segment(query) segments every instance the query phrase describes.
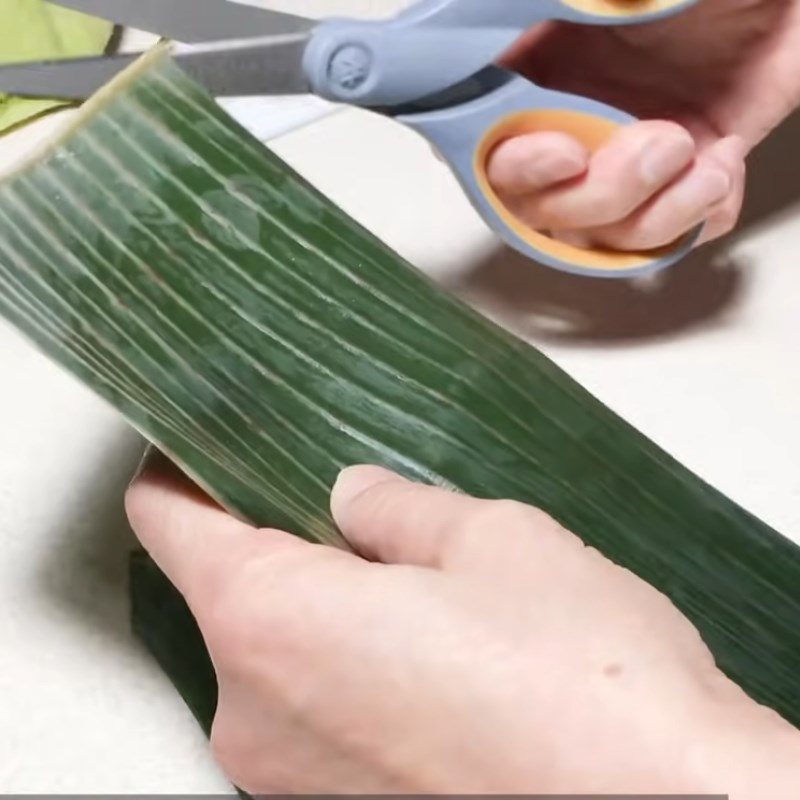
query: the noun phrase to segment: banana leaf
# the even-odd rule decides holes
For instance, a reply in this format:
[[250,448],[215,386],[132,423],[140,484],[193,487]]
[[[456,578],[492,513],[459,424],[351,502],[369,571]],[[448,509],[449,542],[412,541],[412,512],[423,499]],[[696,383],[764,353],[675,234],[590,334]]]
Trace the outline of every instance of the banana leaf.
[[[600,551],[663,591],[695,623],[723,670],[755,698],[800,725],[800,549],[694,475],[604,406],[544,356],[447,294],[341,211],[232,120],[157,47],[86,105],[74,126],[35,161],[0,186],[0,311],[41,349],[109,401],[225,507],[254,523],[287,529],[318,542],[344,544],[328,513],[328,491],[341,466],[361,462],[381,463],[413,478],[485,497],[511,498],[540,506]],[[213,677],[194,623],[152,565],[138,561],[132,570],[136,629],[158,656],[207,728],[215,700]]]
[[[110,23],[79,12],[39,0],[2,0],[0,7],[0,62],[9,63],[53,58],[87,56],[101,54],[109,41],[113,27]],[[59,100],[23,98],[0,94],[0,133],[64,104]]]
[[170,678],[189,709],[206,734],[210,734],[217,701],[217,687],[215,673],[201,633],[182,596],[147,555],[142,550],[131,554],[129,566],[129,580],[133,631],[150,651],[160,666]]

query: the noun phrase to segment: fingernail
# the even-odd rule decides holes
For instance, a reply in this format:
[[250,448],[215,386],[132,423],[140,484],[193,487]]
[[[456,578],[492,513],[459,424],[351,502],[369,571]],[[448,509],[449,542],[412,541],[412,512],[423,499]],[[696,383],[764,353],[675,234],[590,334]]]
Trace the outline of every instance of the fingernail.
[[338,475],[331,492],[331,505],[335,515],[348,505],[356,497],[373,486],[390,481],[399,482],[406,481],[402,476],[382,467],[367,465],[345,467]]
[[722,170],[712,167],[703,167],[687,177],[683,190],[694,206],[706,208],[719,202],[727,196],[731,188],[731,180],[729,175]]
[[134,483],[145,473],[155,473],[185,477],[181,471],[159,448],[152,444],[148,444],[140,461],[136,469],[129,482],[129,485]]
[[575,177],[583,173],[586,167],[585,163],[577,158],[562,154],[553,153],[542,155],[526,163],[524,170],[524,180],[533,187],[543,187]]
[[129,481],[129,485],[135,483],[138,479],[151,465],[154,459],[160,455],[159,451],[152,444],[148,444],[145,449],[137,466]]
[[693,140],[688,136],[682,137],[660,138],[646,145],[642,152],[640,163],[640,174],[646,184],[652,186],[659,186],[673,178],[689,163],[694,153],[695,146]]

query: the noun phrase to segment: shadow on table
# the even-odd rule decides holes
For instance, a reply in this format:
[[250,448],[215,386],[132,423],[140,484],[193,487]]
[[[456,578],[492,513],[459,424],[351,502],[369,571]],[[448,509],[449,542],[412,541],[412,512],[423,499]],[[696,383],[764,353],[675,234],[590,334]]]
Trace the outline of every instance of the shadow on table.
[[[504,324],[516,333],[535,341],[566,344],[629,344],[639,340],[674,336],[699,325],[720,323],[746,291],[746,265],[729,255],[733,237],[701,248],[679,264],[655,277],[652,281],[596,280],[578,277],[537,265],[508,249],[500,249],[446,287],[490,315],[502,317]],[[800,161],[795,157],[800,136],[800,113],[786,122],[750,159],[748,196],[739,231],[745,231],[789,211],[800,202]]]
[[61,613],[68,614],[71,622],[77,623],[116,646],[131,647],[134,641],[130,631],[127,584],[129,552],[135,547],[135,540],[126,520],[123,504],[124,493],[143,451],[142,437],[121,425],[118,432],[110,438],[101,457],[92,463],[75,463],[75,470],[79,475],[75,483],[82,487],[71,503],[71,509],[60,513],[53,523],[51,550],[40,566],[39,585],[42,596]]

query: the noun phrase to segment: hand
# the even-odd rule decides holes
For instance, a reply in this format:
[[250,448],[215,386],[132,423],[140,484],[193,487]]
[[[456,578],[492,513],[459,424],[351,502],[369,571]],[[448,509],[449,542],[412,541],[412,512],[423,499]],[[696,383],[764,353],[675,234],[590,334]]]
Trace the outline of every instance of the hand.
[[646,120],[623,129],[604,147],[591,157],[577,140],[557,133],[532,134],[507,141],[497,148],[490,164],[489,177],[506,204],[535,229],[546,230],[577,244],[590,244],[625,250],[648,249],[667,244],[705,221],[704,240],[716,238],[733,229],[741,209],[745,185],[745,156],[800,103],[800,5],[794,0],[703,0],[695,7],[666,21],[631,27],[593,27],[551,23],[532,30],[508,56],[508,64],[541,85],[604,101]]
[[345,470],[332,493],[332,510],[339,527],[360,556],[307,542],[277,530],[258,530],[229,517],[160,459],[135,481],[127,496],[128,516],[145,547],[183,593],[199,623],[217,671],[220,693],[212,741],[217,758],[237,786],[254,793],[521,793],[730,792],[732,800],[789,800],[800,783],[800,735],[773,713],[755,704],[719,673],[695,630],[661,594],[582,543],[538,510],[516,503],[482,501],[411,483],[375,466]]

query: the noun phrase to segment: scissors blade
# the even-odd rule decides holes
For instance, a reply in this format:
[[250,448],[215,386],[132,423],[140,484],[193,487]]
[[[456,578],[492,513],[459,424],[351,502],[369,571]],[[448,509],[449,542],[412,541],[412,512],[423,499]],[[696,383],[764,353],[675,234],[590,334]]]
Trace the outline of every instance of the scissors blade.
[[[309,36],[296,34],[200,45],[188,51],[173,54],[173,58],[183,70],[217,96],[246,96],[300,94],[309,92],[309,85],[303,66],[303,58]],[[87,98],[139,57],[136,53],[112,56],[25,63],[0,67],[0,92],[23,96],[81,100]]]
[[314,28],[315,22],[309,19],[226,0],[54,0],[57,4],[120,24],[140,29],[188,43],[302,33]]

